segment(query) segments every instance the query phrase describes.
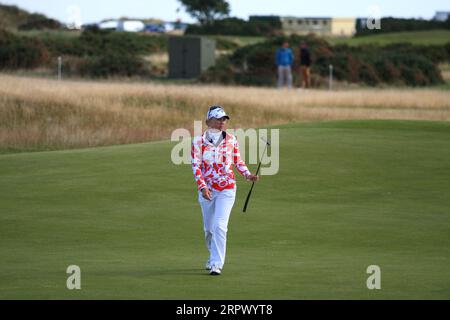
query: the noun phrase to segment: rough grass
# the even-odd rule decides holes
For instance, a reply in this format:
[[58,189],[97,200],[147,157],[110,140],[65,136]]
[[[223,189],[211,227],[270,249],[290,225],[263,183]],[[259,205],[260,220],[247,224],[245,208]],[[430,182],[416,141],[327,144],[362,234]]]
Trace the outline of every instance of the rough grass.
[[170,138],[171,132],[177,128],[193,129],[193,120],[203,120],[208,106],[212,104],[222,104],[231,116],[230,128],[244,128],[309,121],[364,119],[450,120],[450,92],[433,89],[374,89],[338,91],[332,92],[315,90],[303,91],[292,91],[258,88],[142,83],[116,83],[85,81],[59,81],[0,75],[0,152],[7,152],[62,149],[133,143]]

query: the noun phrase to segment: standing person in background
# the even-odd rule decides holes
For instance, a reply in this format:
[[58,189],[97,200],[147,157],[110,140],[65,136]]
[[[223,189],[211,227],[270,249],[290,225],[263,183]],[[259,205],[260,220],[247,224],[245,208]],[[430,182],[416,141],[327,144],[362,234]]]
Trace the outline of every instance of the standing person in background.
[[277,50],[276,55],[276,63],[278,70],[278,88],[282,87],[286,84],[288,88],[292,88],[292,65],[294,61],[294,56],[292,51],[289,47],[288,41],[284,41],[282,47]]
[[310,52],[306,42],[302,42],[300,46],[300,70],[301,88],[305,89],[310,87],[310,71],[311,61]]

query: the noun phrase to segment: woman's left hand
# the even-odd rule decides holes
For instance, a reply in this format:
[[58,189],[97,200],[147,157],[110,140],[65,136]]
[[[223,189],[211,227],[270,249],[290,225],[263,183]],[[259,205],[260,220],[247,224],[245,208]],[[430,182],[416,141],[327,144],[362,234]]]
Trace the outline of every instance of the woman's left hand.
[[260,178],[259,176],[250,174],[250,175],[247,176],[247,180],[253,182],[255,182],[259,180]]

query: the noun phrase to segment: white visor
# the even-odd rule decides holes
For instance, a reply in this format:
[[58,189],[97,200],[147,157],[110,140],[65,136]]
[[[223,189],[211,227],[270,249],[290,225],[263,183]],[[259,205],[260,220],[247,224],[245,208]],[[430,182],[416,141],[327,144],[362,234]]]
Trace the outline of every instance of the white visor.
[[225,118],[230,119],[229,117],[221,107],[219,107],[209,111],[208,110],[207,118],[208,120],[212,118],[221,119],[219,118],[227,117]]

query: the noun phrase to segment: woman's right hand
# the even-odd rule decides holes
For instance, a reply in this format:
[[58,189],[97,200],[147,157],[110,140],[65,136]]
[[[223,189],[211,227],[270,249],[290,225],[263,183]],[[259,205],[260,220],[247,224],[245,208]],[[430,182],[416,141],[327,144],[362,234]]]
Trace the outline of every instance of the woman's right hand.
[[207,188],[203,188],[201,192],[202,192],[202,196],[206,199],[210,201],[212,200],[212,195],[211,190],[206,187]]

